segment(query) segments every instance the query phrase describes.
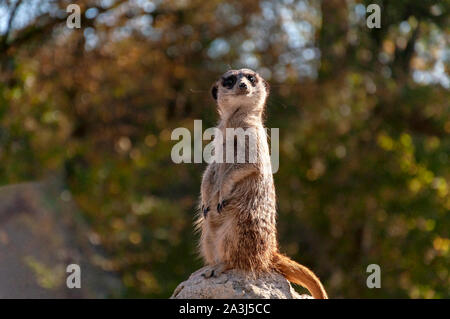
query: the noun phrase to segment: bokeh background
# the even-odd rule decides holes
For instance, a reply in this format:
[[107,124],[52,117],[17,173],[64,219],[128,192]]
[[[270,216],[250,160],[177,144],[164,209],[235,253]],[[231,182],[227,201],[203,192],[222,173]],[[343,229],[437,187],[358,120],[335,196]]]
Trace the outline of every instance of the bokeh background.
[[[282,251],[314,270],[321,278],[332,298],[450,298],[450,239],[449,154],[450,150],[449,1],[374,1],[333,0],[317,1],[295,0],[274,1],[136,0],[62,1],[54,0],[0,0],[0,264],[0,289],[4,297],[33,295],[31,285],[44,297],[60,289],[63,297],[85,296],[64,290],[65,264],[82,259],[92,267],[111,274],[116,284],[103,287],[103,296],[168,298],[177,284],[202,265],[196,254],[197,237],[191,225],[196,211],[202,172],[206,164],[174,164],[171,159],[171,131],[179,126],[193,129],[194,118],[203,120],[203,129],[214,126],[218,118],[209,92],[211,85],[226,69],[248,67],[260,72],[271,84],[271,94],[267,104],[267,126],[280,128],[280,169],[274,176],[278,199],[278,230]],[[366,288],[366,266],[373,263],[380,265],[382,273],[381,289]],[[381,5],[381,29],[371,29],[366,26],[366,8],[371,2]],[[71,2],[81,6],[81,29],[68,29],[66,8]],[[6,288],[7,282],[19,269],[28,276],[19,275]],[[83,278],[83,285],[97,285],[95,275],[90,282]]]

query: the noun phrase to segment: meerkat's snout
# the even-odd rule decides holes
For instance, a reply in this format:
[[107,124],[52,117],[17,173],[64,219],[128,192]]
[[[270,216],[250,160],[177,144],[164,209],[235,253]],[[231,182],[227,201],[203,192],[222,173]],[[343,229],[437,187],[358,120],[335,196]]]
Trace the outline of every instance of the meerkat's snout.
[[242,94],[247,94],[249,93],[249,89],[247,85],[244,81],[241,81],[238,86],[239,90],[239,93]]

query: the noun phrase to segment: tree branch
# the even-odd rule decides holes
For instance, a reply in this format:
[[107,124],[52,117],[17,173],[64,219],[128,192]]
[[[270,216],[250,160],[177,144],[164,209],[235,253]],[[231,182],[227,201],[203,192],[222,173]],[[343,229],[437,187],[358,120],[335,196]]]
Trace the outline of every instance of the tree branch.
[[10,15],[9,18],[5,35],[2,37],[0,47],[0,51],[4,51],[2,49],[7,46],[7,41],[9,37],[10,32],[12,27],[12,23],[14,19],[18,9],[22,2],[22,0],[18,0],[14,5],[14,7],[13,7]]

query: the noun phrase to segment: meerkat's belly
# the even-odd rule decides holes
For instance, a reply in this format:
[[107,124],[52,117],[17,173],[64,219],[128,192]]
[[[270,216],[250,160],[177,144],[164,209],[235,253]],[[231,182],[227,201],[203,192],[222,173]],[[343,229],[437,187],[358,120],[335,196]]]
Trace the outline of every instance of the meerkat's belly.
[[[214,212],[210,215],[208,215],[207,222],[208,243],[211,250],[209,254],[213,263],[217,263],[222,262],[231,263],[233,267],[244,268],[247,257],[254,262],[253,259],[265,259],[269,258],[270,253],[276,250],[275,209],[275,195],[273,191],[273,185],[270,180],[265,180],[260,177],[246,179],[236,186],[232,198],[222,213]],[[257,257],[255,253],[259,254]]]

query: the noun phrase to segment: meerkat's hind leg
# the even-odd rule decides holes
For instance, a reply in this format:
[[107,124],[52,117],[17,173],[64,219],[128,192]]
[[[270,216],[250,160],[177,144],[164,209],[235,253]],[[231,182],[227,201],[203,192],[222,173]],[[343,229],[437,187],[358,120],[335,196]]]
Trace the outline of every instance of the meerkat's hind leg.
[[208,278],[214,277],[218,277],[224,272],[228,269],[227,268],[225,264],[221,262],[211,266],[202,274],[203,277]]

